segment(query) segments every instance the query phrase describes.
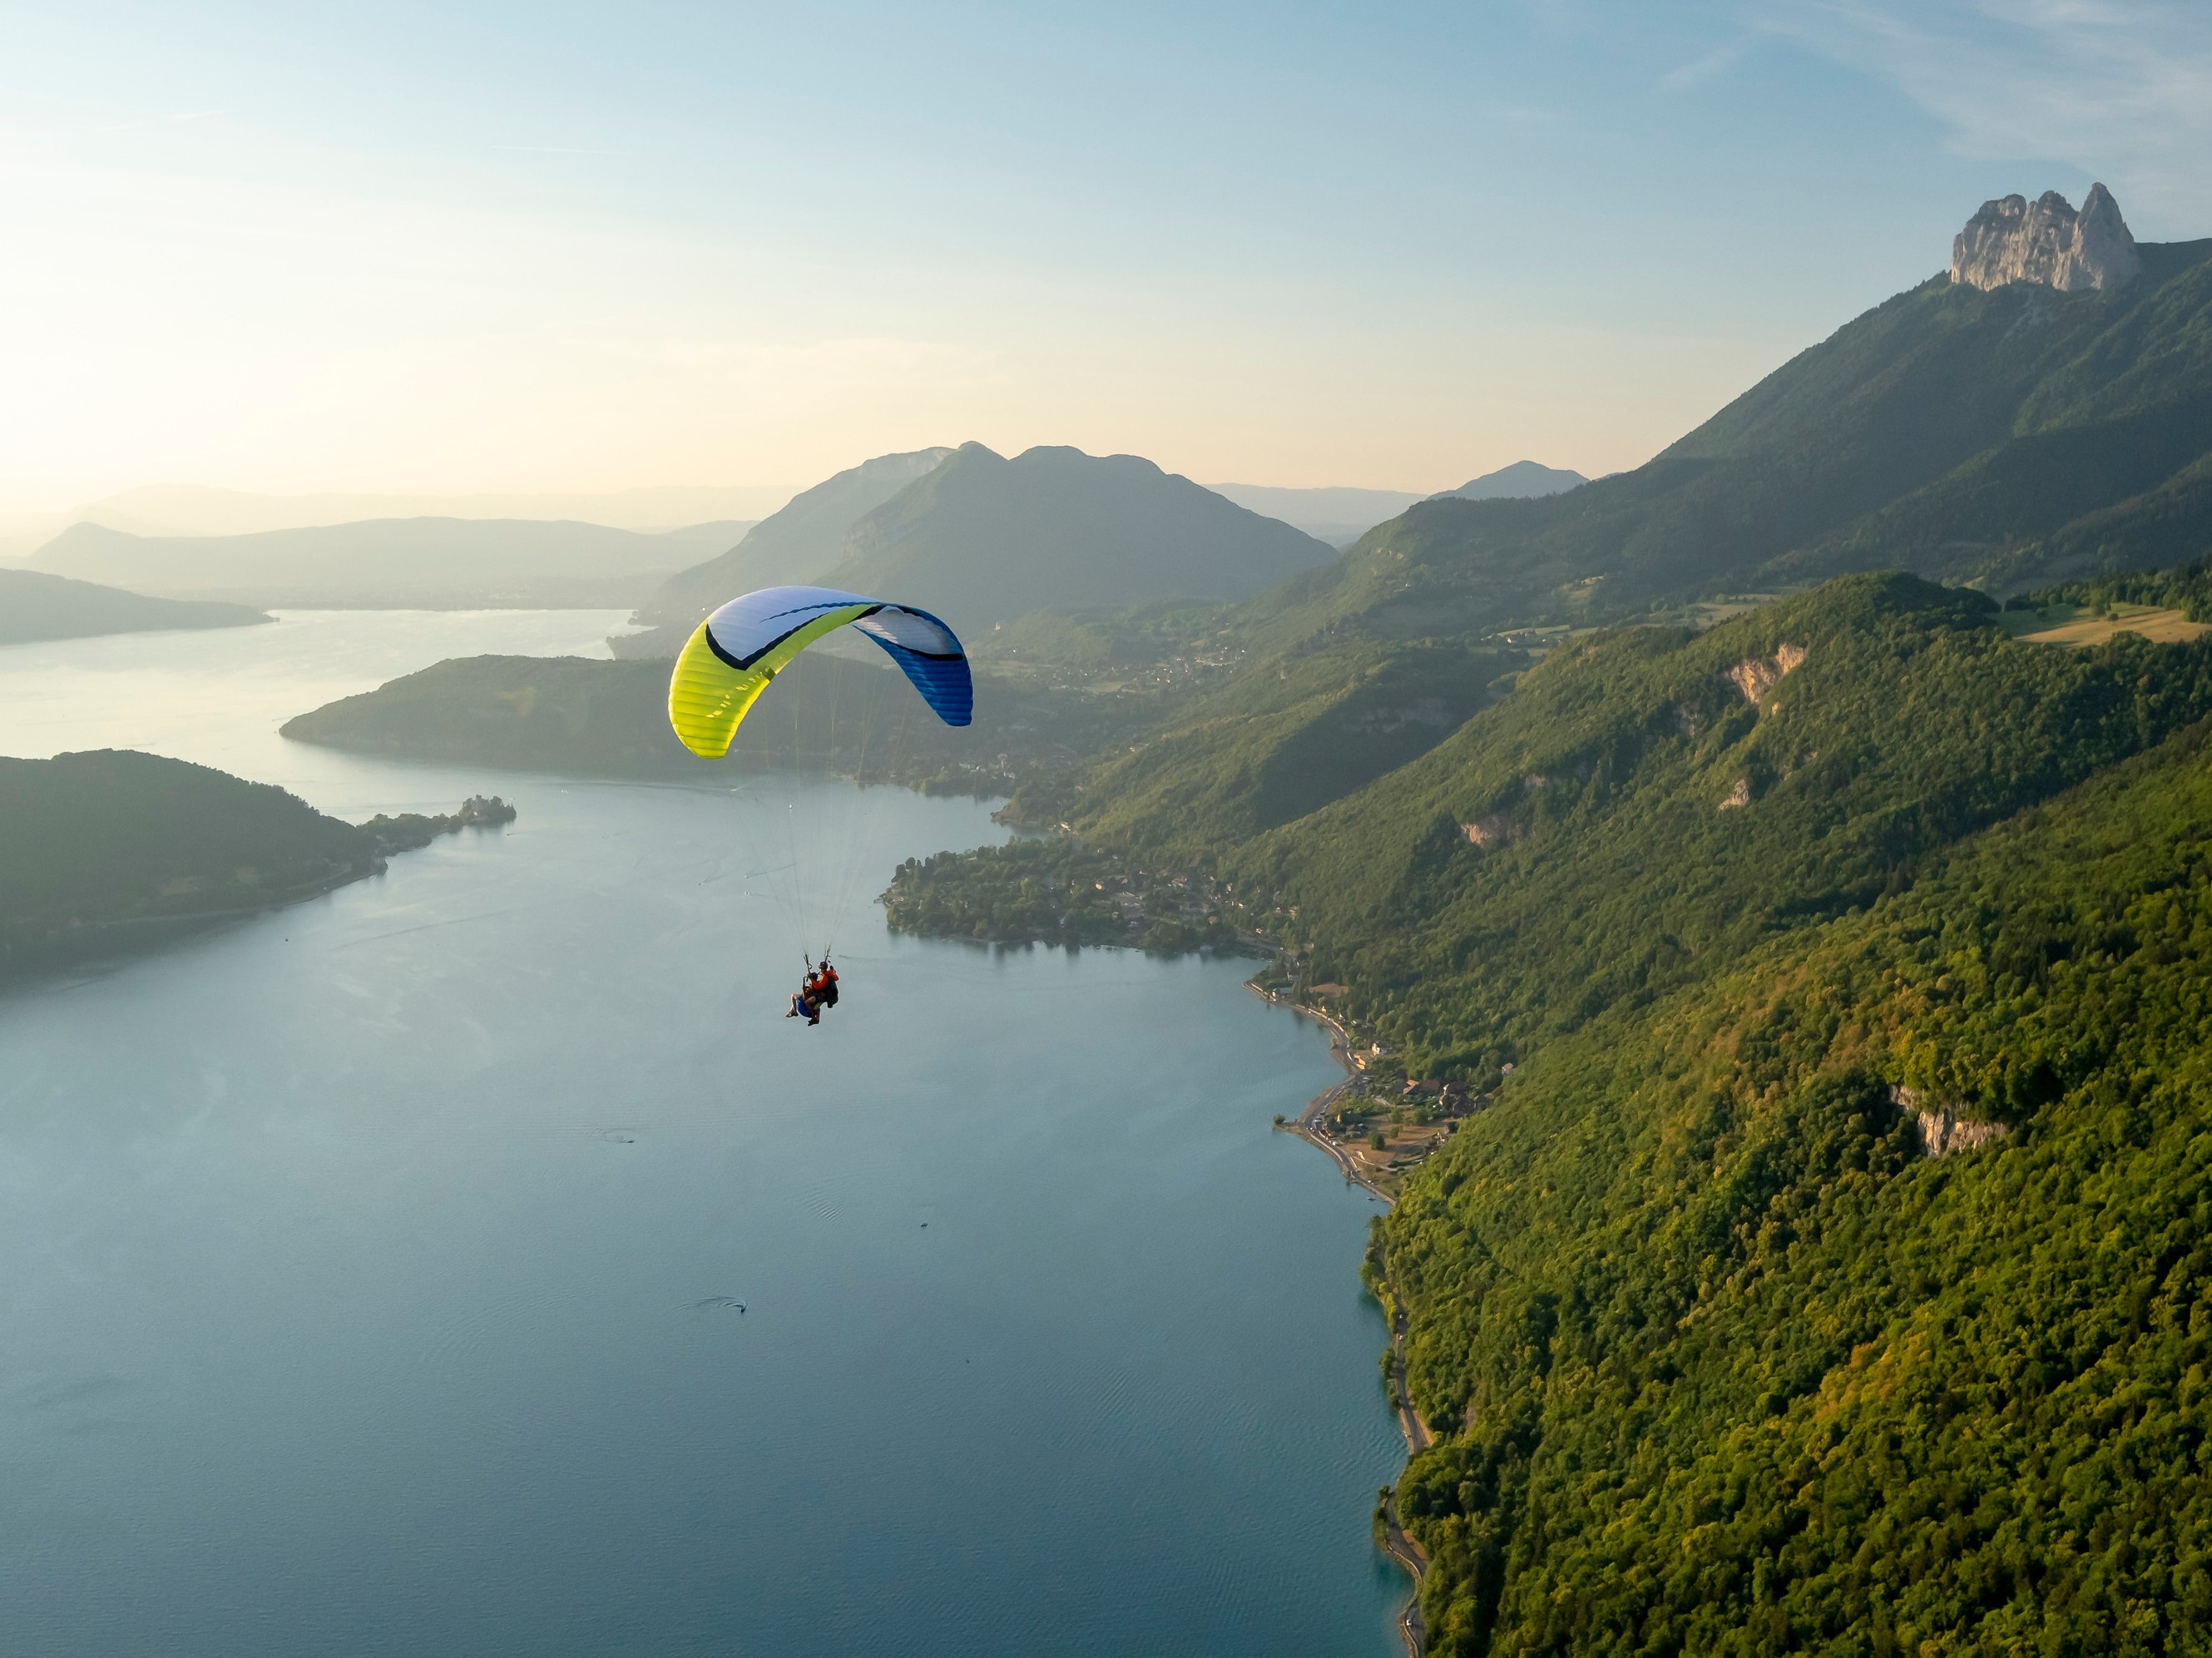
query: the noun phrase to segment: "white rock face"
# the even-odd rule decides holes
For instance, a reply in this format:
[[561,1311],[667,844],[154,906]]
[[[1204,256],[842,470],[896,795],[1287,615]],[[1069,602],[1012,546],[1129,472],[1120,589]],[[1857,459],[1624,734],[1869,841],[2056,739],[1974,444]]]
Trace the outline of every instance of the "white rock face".
[[1748,659],[1729,669],[1723,677],[1738,689],[1748,702],[1757,705],[1777,683],[1807,659],[1808,651],[1802,647],[1784,643],[1771,659]]
[[1916,1090],[1902,1084],[1891,1087],[1891,1098],[1903,1111],[1914,1114],[1924,1155],[1938,1158],[2002,1142],[2009,1138],[2009,1128],[2002,1123],[1972,1120],[1957,1115],[1957,1102],[1944,1101],[1931,1111]]
[[2047,191],[2032,204],[2019,194],[1985,203],[1954,240],[1951,274],[1953,282],[1990,290],[2015,282],[2033,282],[2067,292],[2117,288],[2140,273],[2141,261],[2133,239],[2112,195],[2100,182],[2093,186],[2078,214],[2057,191]]

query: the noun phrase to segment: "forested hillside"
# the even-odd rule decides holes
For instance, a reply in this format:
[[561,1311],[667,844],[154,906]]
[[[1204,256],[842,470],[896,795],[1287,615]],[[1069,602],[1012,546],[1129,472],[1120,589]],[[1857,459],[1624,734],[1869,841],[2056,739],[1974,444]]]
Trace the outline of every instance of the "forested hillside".
[[1435,1560],[1423,1596],[1437,1651],[2181,1653],[2212,1643],[2212,1491],[2206,1480],[2212,1219],[2204,1208],[2212,1102],[2212,752],[2201,722],[2075,789],[1964,841],[1874,904],[1751,947],[1697,987],[1554,1035],[1413,1184],[1379,1234],[1376,1258],[1412,1313],[1413,1398],[1444,1436],[1407,1471],[1399,1509]]
[[1054,803],[1081,818],[1087,831],[1118,843],[1197,853],[1298,819],[1423,754],[1510,684],[1506,676],[1525,659],[1492,647],[1424,643],[1384,651],[1351,643],[1291,658],[1271,675],[1243,675],[1176,708],[1165,725],[1133,753],[1100,761],[1080,796],[1046,796],[1045,786],[1031,780],[1018,797],[1020,816],[1052,820]]
[[[1642,627],[1570,644],[1419,758],[1272,829],[1199,791],[1139,796],[1126,832],[905,870],[895,893],[907,926],[1175,947],[1131,909],[1146,859],[1206,870],[1187,890],[1285,949],[1296,982],[1330,982],[1352,1026],[1412,1077],[1462,1078],[1493,1099],[1414,1175],[1375,1240],[1371,1281],[1409,1315],[1412,1397],[1439,1438],[1401,1483],[1398,1511],[1432,1558],[1422,1599],[1439,1652],[2041,1650],[2175,1652],[2212,1638],[2204,1443],[2212,1327],[2191,1310],[2212,1260],[2212,1218],[2200,1202],[2212,1108],[2202,1055],[2212,1013],[2212,638],[2159,645],[2124,631],[2088,650],[2021,642],[1985,596],[1892,574],[1853,576],[1706,630]],[[2202,610],[2201,571],[2066,592],[2100,614],[2121,594]],[[1218,775],[1241,763],[1224,734]]]
[[133,750],[96,750],[35,759],[0,758],[0,972],[117,944],[155,926],[231,915],[297,902],[384,869],[386,856],[467,827],[502,825],[516,814],[499,799],[471,799],[453,815],[381,817],[357,828],[325,815],[277,786],[252,783],[207,767]]
[[2144,246],[2144,276],[2120,289],[2065,294],[2023,283],[1989,292],[1937,279],[1881,305],[1786,364],[1644,467],[1543,499],[1425,501],[1364,536],[1339,561],[1301,573],[1212,619],[1228,683],[1197,685],[1167,708],[1137,752],[1094,754],[1073,788],[1060,773],[1018,789],[1015,815],[1107,840],[1196,854],[1316,810],[1419,754],[1570,630],[1654,622],[1700,624],[1737,606],[1700,602],[1747,594],[1759,603],[1843,572],[1897,568],[2001,594],[2179,565],[2212,551],[2212,241]]
[[99,923],[177,917],[266,905],[320,890],[379,867],[378,846],[362,831],[325,816],[278,787],[248,783],[211,768],[134,751],[106,750],[40,760],[0,759],[0,961],[70,930]]
[[1302,954],[1313,978],[1346,983],[1352,1011],[1407,1047],[1411,1066],[1481,1073],[1613,1005],[1704,975],[1773,932],[1862,908],[1905,880],[1931,853],[2212,712],[2212,642],[2154,647],[2130,635],[2094,653],[2023,645],[2005,635],[1984,596],[1894,575],[1851,577],[1698,635],[1667,628],[1630,630],[1555,653],[1506,699],[1424,757],[1353,797],[1218,858],[1258,923]]

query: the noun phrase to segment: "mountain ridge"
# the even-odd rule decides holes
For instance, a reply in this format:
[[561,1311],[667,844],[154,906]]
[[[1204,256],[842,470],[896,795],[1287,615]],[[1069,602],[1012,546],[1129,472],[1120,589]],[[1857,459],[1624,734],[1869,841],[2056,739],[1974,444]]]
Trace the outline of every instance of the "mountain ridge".
[[1010,622],[1034,610],[1104,608],[1181,600],[1226,600],[1248,597],[1286,575],[1332,561],[1337,550],[1285,524],[1263,517],[1139,456],[1091,456],[1068,446],[1036,446],[1011,459],[968,442],[939,466],[858,520],[848,533],[845,557],[823,578],[825,584],[869,592],[909,587],[920,601],[971,630]]
[[668,658],[677,653],[699,620],[726,599],[759,586],[798,584],[902,596],[975,635],[1033,613],[1247,598],[1285,575],[1333,561],[1337,549],[1283,522],[1250,511],[1139,456],[1091,456],[1067,446],[1036,446],[1011,459],[973,441],[956,448],[878,457],[806,490],[726,554],[669,578],[636,616],[647,630],[609,641],[619,656]]
[[1430,499],[1449,497],[1473,500],[1539,497],[1564,492],[1590,482],[1587,477],[1571,469],[1553,468],[1524,459],[1485,474]]
[[777,512],[755,524],[726,553],[669,576],[637,613],[636,621],[650,627],[680,630],[684,635],[729,598],[762,586],[813,583],[843,556],[846,537],[857,519],[940,465],[954,451],[941,446],[873,458],[798,493]]
[[[2188,454],[2212,387],[2212,241],[2140,245],[2143,276],[2121,288],[2067,294],[2020,282],[1985,291],[1936,276],[1867,311],[1760,380],[1642,466],[1538,501],[1430,498],[1360,537],[1335,567],[1291,580],[1247,609],[1250,637],[1271,649],[1352,629],[1388,638],[1486,632],[1510,624],[1606,623],[1719,592],[1808,585],[1850,570],[1902,567],[1933,580],[1977,582],[2000,594],[2141,566],[2137,546],[2171,549],[2169,565],[2212,548],[2201,481],[2212,446]],[[2072,496],[2027,503],[1976,479],[2014,475],[2080,481]],[[2128,450],[2126,421],[2161,422],[2182,429],[2158,468]]]

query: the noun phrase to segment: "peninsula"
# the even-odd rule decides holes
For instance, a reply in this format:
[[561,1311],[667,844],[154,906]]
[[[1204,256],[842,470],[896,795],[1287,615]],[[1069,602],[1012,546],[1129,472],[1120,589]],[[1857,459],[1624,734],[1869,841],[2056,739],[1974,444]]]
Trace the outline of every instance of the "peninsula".
[[248,605],[223,602],[167,599],[32,570],[0,568],[0,646],[147,631],[220,629],[270,623],[272,617]]
[[513,819],[514,809],[495,798],[473,798],[452,816],[380,817],[357,828],[325,815],[275,786],[251,783],[205,766],[131,750],[97,750],[40,760],[0,758],[0,973],[34,969],[64,960],[123,951],[192,925],[290,904],[384,870],[388,855],[470,826],[495,826]]

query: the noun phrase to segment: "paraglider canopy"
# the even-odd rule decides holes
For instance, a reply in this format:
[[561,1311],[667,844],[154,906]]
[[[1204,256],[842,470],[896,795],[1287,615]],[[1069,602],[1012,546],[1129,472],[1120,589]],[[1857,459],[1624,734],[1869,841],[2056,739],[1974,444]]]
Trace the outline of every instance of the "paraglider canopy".
[[806,647],[838,628],[850,625],[873,640],[890,656],[935,714],[948,726],[967,726],[972,719],[973,693],[969,662],[958,639],[944,623],[927,611],[857,594],[813,586],[780,586],[747,593],[721,606],[697,628],[682,652],[672,677],[668,702],[672,724],[687,749],[704,757],[725,756],[741,721],[768,683]]

